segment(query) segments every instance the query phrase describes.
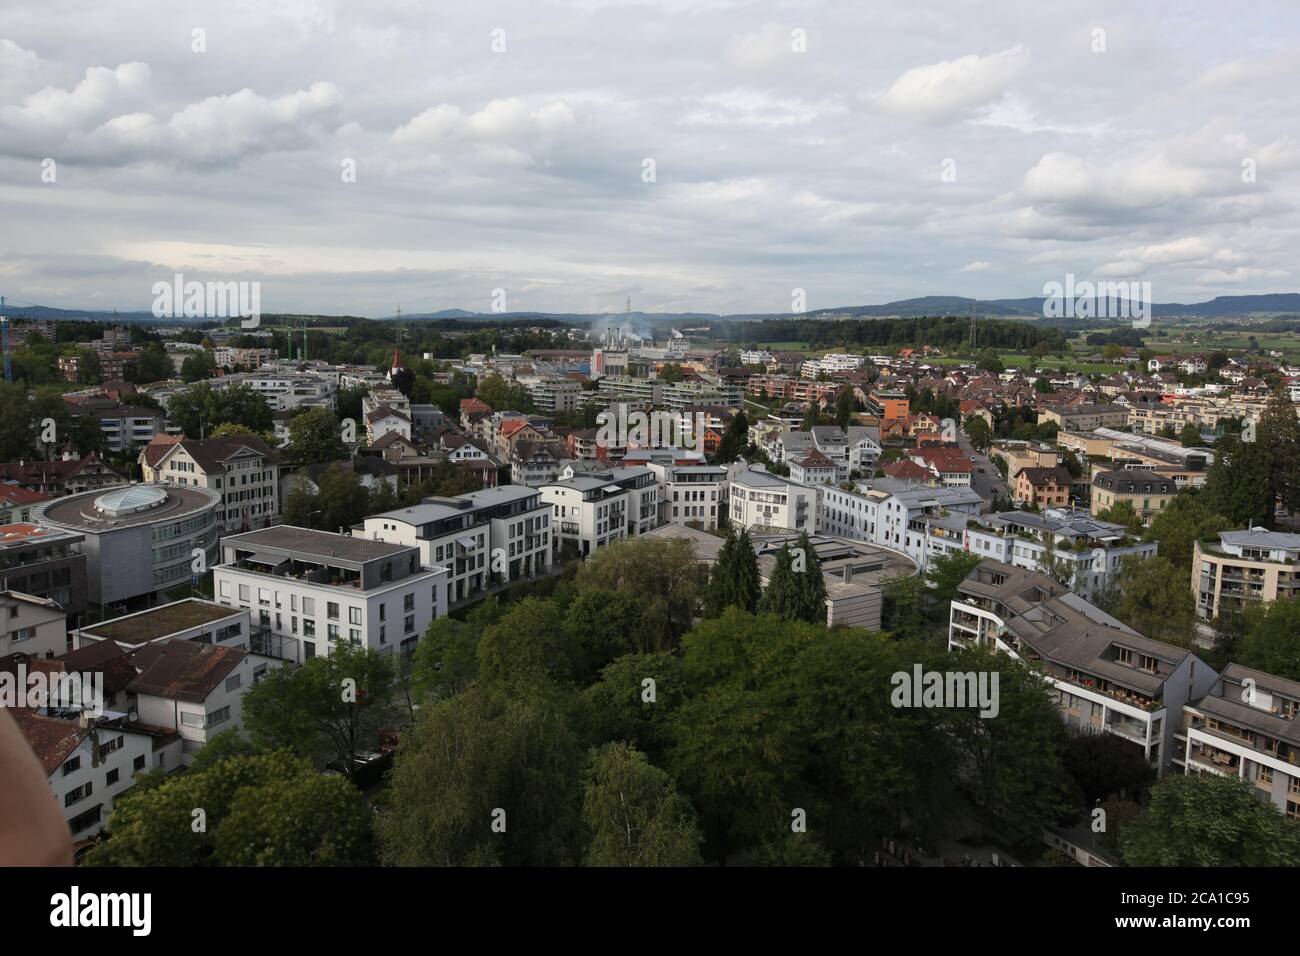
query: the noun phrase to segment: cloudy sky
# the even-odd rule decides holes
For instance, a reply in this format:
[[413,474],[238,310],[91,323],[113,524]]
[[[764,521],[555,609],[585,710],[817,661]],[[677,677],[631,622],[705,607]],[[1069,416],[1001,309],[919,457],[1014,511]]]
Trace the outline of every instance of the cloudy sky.
[[153,283],[183,272],[187,279],[260,281],[263,310],[375,315],[455,308],[489,311],[500,288],[508,310],[575,311],[654,311],[787,312],[798,288],[811,309],[935,294],[1026,297],[1065,277],[1151,280],[1155,301],[1197,301],[1217,295],[1299,290],[1300,5],[1291,0],[1149,2],[990,0],[865,3],[588,0],[454,3],[425,0],[5,0],[0,22],[0,295],[53,307],[149,309]]

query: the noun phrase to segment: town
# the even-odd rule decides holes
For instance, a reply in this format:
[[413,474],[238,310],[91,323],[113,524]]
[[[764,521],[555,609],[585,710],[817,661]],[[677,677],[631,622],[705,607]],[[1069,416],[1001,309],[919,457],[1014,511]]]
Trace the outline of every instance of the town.
[[[0,644],[0,675],[32,683],[12,712],[63,812],[79,860],[109,864],[636,864],[1156,866],[1216,854],[1219,865],[1300,865],[1299,667],[1300,364],[1296,352],[1214,345],[1214,330],[1175,322],[1145,337],[1092,320],[1093,333],[988,319],[789,319],[694,326],[615,313],[584,325],[522,319],[452,322],[268,319],[255,331],[220,322],[141,324],[3,317],[12,370],[0,406],[0,561],[7,626]],[[294,840],[235,808],[186,835],[165,834],[166,821],[232,772],[240,763],[250,810],[274,782],[287,783],[311,807]],[[630,774],[654,838],[613,840],[595,808]],[[1207,848],[1188,817],[1212,831],[1228,806],[1246,837]],[[511,791],[510,776],[545,767],[541,796]],[[436,746],[451,733],[474,741],[459,759]],[[923,765],[896,748],[914,738],[931,750]],[[828,349],[769,337],[794,334],[835,341]],[[865,760],[881,772],[857,780],[850,766]],[[501,744],[525,725],[543,736]],[[978,758],[991,738],[999,759]]]

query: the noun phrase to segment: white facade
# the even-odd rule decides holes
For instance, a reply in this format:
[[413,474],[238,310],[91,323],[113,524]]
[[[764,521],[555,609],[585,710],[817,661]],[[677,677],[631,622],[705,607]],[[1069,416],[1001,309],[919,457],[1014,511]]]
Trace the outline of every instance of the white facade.
[[585,558],[613,542],[628,536],[629,492],[608,479],[583,475],[566,480],[543,484],[539,489],[542,498],[552,509],[552,523],[557,548],[568,542],[576,546],[578,554]]
[[334,644],[343,641],[383,653],[411,652],[431,621],[447,611],[446,569],[421,569],[418,549],[283,526],[226,538],[222,543],[223,563],[213,570],[216,600],[223,605],[249,609],[255,624],[290,642],[292,660],[301,661],[329,653]]
[[54,601],[12,591],[0,592],[0,658],[15,653],[23,653],[35,658],[61,655],[66,652],[68,641],[65,613]]
[[728,492],[730,503],[729,521],[734,527],[747,529],[779,529],[812,534],[817,530],[817,490],[797,483],[769,472],[761,465],[745,467],[733,467],[730,477]]

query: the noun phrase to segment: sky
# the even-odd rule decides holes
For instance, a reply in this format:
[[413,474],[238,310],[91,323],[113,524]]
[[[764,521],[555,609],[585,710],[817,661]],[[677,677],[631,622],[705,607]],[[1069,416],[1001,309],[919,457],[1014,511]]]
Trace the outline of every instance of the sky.
[[0,16],[0,293],[20,302],[65,308],[149,310],[158,281],[259,282],[261,311],[382,316],[442,310],[580,312],[657,312],[782,313],[942,294],[996,298],[1041,295],[1048,281],[1148,280],[1157,303],[1300,289],[1296,263],[1300,193],[1300,5],[1291,0],[1148,2],[1005,0],[782,2],[571,0],[436,2],[426,0],[4,0]]

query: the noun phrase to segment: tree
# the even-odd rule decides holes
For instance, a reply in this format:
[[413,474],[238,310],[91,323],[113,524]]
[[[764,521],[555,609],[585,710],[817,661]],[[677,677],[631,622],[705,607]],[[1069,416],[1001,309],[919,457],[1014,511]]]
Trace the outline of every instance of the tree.
[[423,709],[415,725],[404,733],[391,776],[389,799],[378,826],[385,863],[404,866],[519,865],[553,866],[574,862],[578,859],[580,790],[578,746],[563,711],[553,695],[540,686],[524,696],[504,699],[477,685],[451,698],[439,701]]
[[680,364],[674,363],[666,363],[659,368],[657,377],[661,382],[668,383],[674,383],[682,381],[685,377],[685,373]]
[[291,454],[298,463],[303,465],[337,461],[347,456],[347,451],[341,440],[338,421],[329,409],[318,407],[302,411],[289,420],[288,428]]
[[677,792],[669,775],[648,762],[645,755],[623,742],[614,742],[592,750],[586,775],[581,815],[588,839],[583,861],[586,866],[696,866],[702,863],[699,851],[701,838],[690,803]]
[[263,747],[281,747],[321,765],[332,760],[346,775],[352,775],[354,755],[375,745],[379,729],[391,723],[395,713],[388,694],[395,675],[388,656],[341,641],[332,645],[330,655],[313,657],[296,669],[276,668],[246,691],[243,699],[244,723],[255,743]]
[[248,386],[240,384],[217,390],[206,383],[200,383],[174,395],[168,405],[168,419],[190,437],[207,438],[215,427],[223,423],[238,423],[254,434],[273,432],[272,413],[265,400]]
[[582,652],[574,635],[564,626],[562,612],[554,602],[529,597],[513,606],[498,623],[486,629],[478,643],[479,680],[505,690],[548,680],[564,686],[572,683],[582,666]]
[[641,608],[638,599],[629,594],[588,588],[580,591],[566,609],[564,629],[575,638],[580,658],[579,673],[585,684],[615,659],[631,652],[637,641],[637,635],[641,628]]
[[1194,424],[1189,422],[1184,425],[1179,434],[1178,438],[1181,444],[1186,447],[1190,447],[1203,446],[1205,443],[1200,434],[1200,429]]
[[321,511],[320,528],[327,530],[348,528],[359,523],[366,517],[369,503],[369,494],[355,472],[339,463],[330,465],[316,481],[319,489],[316,499],[316,506]]
[[673,647],[681,634],[690,628],[707,581],[707,573],[700,565],[691,546],[683,540],[636,539],[620,541],[599,551],[582,565],[574,582],[580,591],[592,588],[633,595],[642,605],[642,628],[634,637],[634,651],[643,653]]
[[731,463],[745,451],[749,444],[749,421],[743,409],[736,411],[727,425],[715,456],[715,460],[719,463]]
[[1185,647],[1192,647],[1197,617],[1188,567],[1177,567],[1164,557],[1141,558],[1135,555],[1126,555],[1121,561],[1117,578],[1120,583],[1120,595],[1111,613],[1146,637]]
[[686,687],[682,658],[670,652],[657,652],[648,654],[630,654],[620,657],[605,667],[596,682],[584,690],[582,696],[590,721],[590,737],[593,742],[626,741],[658,765],[671,741],[669,723],[677,708],[685,699]]
[[965,552],[952,552],[932,557],[924,577],[930,587],[929,598],[934,611],[927,616],[932,620],[946,622],[949,618],[951,601],[956,599],[958,588],[979,564],[981,560],[977,555]]
[[1144,758],[1142,748],[1131,742],[1109,733],[1087,733],[1070,738],[1063,751],[1063,765],[1066,772],[1078,783],[1086,806],[1091,807],[1098,802],[1112,796],[1121,796],[1140,803],[1145,801],[1149,789],[1155,779],[1155,774]]
[[1209,495],[1194,490],[1187,490],[1174,497],[1167,506],[1153,517],[1146,533],[1146,538],[1158,541],[1158,555],[1167,559],[1176,567],[1190,569],[1196,541],[1217,536],[1218,531],[1231,527],[1230,519],[1211,510]]
[[776,556],[775,566],[759,604],[760,613],[769,614],[787,620],[799,620],[804,610],[800,583],[792,566],[792,555],[789,547],[785,545]]
[[175,374],[174,366],[171,359],[162,347],[156,343],[152,343],[138,353],[134,370],[130,377],[132,381],[138,384],[144,384],[164,381],[174,378]]
[[996,350],[992,348],[986,348],[981,350],[977,358],[977,368],[999,374],[1004,371],[1005,367]]
[[825,624],[827,617],[825,580],[822,573],[819,561],[805,531],[799,537],[793,557],[802,556],[802,570],[794,571],[799,594],[799,619],[814,623]]
[[499,374],[494,373],[480,378],[475,395],[495,410],[507,410],[530,411],[531,405],[524,387],[516,383],[509,383]]
[[982,415],[972,414],[967,417],[963,427],[973,447],[981,452],[987,450],[992,440],[992,431],[988,423]]
[[102,377],[102,367],[98,354],[91,350],[86,349],[79,352],[80,361],[78,365],[77,376],[78,382],[84,384],[98,384]]
[[1243,434],[1240,439],[1225,435],[1216,445],[1216,460],[1207,476],[1206,493],[1213,508],[1237,524],[1262,526],[1272,530],[1276,521],[1276,504],[1279,500],[1290,511],[1300,510],[1300,423],[1287,393],[1279,389],[1270,400],[1254,429],[1254,436]]
[[707,614],[717,617],[728,607],[735,606],[747,611],[754,611],[761,596],[761,587],[756,558],[746,530],[742,528],[739,537],[731,528],[710,574],[705,603]]
[[193,353],[183,361],[181,368],[181,377],[183,381],[190,383],[208,379],[212,377],[215,372],[215,363],[211,353],[205,349]]
[[779,838],[761,844],[753,854],[753,865],[763,867],[829,867],[833,865],[832,855],[818,840],[813,833],[798,833],[790,832]]
[[1240,614],[1242,634],[1236,643],[1235,654],[1238,663],[1292,680],[1300,681],[1300,601],[1293,598],[1276,600],[1267,604],[1250,604]]
[[1118,500],[1108,507],[1097,512],[1095,516],[1098,520],[1123,525],[1129,533],[1136,534],[1142,531],[1142,521],[1131,502],[1124,500]]
[[1140,815],[1125,826],[1122,837],[1123,860],[1128,866],[1176,866],[1199,867],[1222,866],[1300,866],[1300,827],[1267,802],[1259,800],[1253,783],[1215,774],[1169,774],[1152,789],[1150,803]]
[[91,865],[113,866],[366,865],[372,863],[371,814],[361,794],[344,778],[319,776],[306,760],[280,751],[249,755],[233,755],[211,762],[198,763],[184,773],[152,779],[147,786],[136,786],[117,798],[107,826],[109,838],[95,847],[87,859]]
[[853,390],[847,387],[841,389],[836,397],[835,406],[835,420],[837,425],[842,428],[846,428],[852,420],[855,409],[855,402]]

